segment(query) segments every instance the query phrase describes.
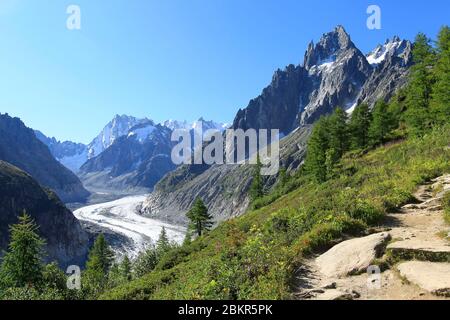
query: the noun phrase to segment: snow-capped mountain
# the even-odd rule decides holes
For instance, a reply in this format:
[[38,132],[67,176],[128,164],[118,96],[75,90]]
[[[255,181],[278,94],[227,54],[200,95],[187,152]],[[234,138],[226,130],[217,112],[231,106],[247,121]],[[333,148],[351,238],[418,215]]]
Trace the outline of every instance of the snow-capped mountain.
[[88,149],[86,145],[81,143],[76,143],[69,141],[60,142],[55,137],[50,138],[46,136],[41,132],[35,129],[35,134],[37,138],[47,146],[54,157],[62,164],[73,172],[77,173],[80,167],[87,161],[88,157]]
[[191,130],[192,134],[198,134],[202,131],[204,133],[210,129],[214,129],[222,131],[226,129],[229,125],[212,121],[207,121],[202,118],[193,122],[174,120],[169,120],[157,125],[153,121],[146,118],[141,119],[126,115],[116,115],[88,145],[67,141],[61,142],[56,139],[45,136],[42,132],[35,130],[36,137],[48,146],[53,156],[61,163],[75,173],[78,173],[82,165],[88,161],[100,155],[117,141],[120,137],[127,137],[127,140],[134,141],[134,139],[141,144],[144,144],[147,139],[152,136],[152,133],[156,130],[166,129],[165,134],[170,133],[176,129],[182,129]]
[[395,56],[399,57],[403,59],[407,62],[407,57],[405,54],[407,47],[410,45],[408,41],[402,40],[397,36],[396,36],[391,39],[386,40],[385,45],[379,45],[371,52],[366,56],[368,62],[373,66],[377,66],[386,60],[387,57],[391,56]]
[[88,160],[80,169],[79,175],[86,186],[96,190],[105,190],[137,192],[144,192],[152,189],[154,185],[168,172],[176,168],[171,159],[171,153],[173,144],[171,140],[172,129],[159,125],[155,125],[153,121],[146,120],[129,129],[127,134],[123,135],[115,140],[110,146],[97,156]]
[[395,37],[376,49],[367,56],[360,51],[352,41],[350,36],[342,26],[338,26],[332,31],[324,34],[317,43],[311,42],[306,51],[303,64],[291,65],[276,71],[270,84],[263,90],[261,95],[251,100],[246,108],[238,111],[233,123],[233,129],[241,128],[245,130],[249,128],[279,129],[282,134],[287,135],[299,126],[313,123],[324,114],[329,114],[338,106],[343,107],[350,113],[358,103],[366,102],[372,107],[378,99],[390,99],[397,89],[405,84],[408,69],[412,62],[411,50],[412,44],[408,41]]
[[161,125],[166,127],[172,130],[181,129],[190,130],[192,129],[198,132],[198,131],[202,130],[204,132],[208,130],[213,129],[223,131],[229,127],[230,125],[226,123],[223,123],[205,120],[202,117],[197,120],[192,122],[185,121],[171,120],[167,120],[161,123]]
[[131,116],[125,115],[116,115],[103,129],[100,133],[88,146],[88,160],[97,156],[110,146],[119,138],[128,134],[128,133],[131,128],[148,121],[148,119],[139,119]]

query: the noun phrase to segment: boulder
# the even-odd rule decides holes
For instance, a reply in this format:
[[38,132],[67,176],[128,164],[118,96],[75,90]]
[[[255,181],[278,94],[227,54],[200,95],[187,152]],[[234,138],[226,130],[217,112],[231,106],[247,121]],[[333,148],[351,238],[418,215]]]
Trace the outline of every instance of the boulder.
[[374,234],[365,237],[348,240],[341,243],[335,246],[328,251],[317,258],[316,263],[321,273],[329,277],[336,277],[338,278],[353,274],[357,274],[365,271],[371,264],[373,260],[381,256],[384,250],[386,244],[390,237],[389,233],[385,232]]

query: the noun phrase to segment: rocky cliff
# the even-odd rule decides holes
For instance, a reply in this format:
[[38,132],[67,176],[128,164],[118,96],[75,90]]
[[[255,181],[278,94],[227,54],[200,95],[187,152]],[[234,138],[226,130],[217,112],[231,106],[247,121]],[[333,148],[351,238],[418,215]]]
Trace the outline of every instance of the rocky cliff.
[[29,174],[43,186],[47,187],[55,191],[64,202],[82,202],[89,196],[89,192],[85,190],[81,182],[72,172],[57,161],[52,155],[46,145],[36,138],[34,131],[26,127],[21,120],[17,118],[13,118],[6,114],[0,114],[0,159],[10,163],[25,171]]
[[4,161],[0,161],[0,249],[5,250],[9,242],[9,225],[17,223],[19,215],[25,210],[36,222],[39,226],[39,234],[45,239],[46,243],[47,261],[58,261],[61,265],[65,266],[69,264],[83,264],[86,257],[88,246],[88,237],[81,227],[78,221],[51,190],[42,188],[31,176],[14,166]]

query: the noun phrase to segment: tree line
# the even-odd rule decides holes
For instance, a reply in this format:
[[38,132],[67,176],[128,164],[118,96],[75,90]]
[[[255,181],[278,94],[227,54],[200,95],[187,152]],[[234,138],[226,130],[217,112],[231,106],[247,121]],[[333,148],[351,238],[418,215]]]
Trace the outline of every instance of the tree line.
[[371,111],[367,104],[358,105],[350,116],[342,108],[337,107],[331,115],[321,117],[315,125],[308,143],[305,171],[310,174],[318,182],[323,182],[332,177],[334,168],[345,153],[349,151],[362,150],[375,147],[386,142],[391,139],[408,135],[420,137],[434,126],[448,123],[450,118],[450,32],[449,26],[441,27],[435,47],[427,36],[421,33],[416,36],[412,54],[414,63],[410,70],[408,85],[399,92],[389,103],[379,100]]
[[[177,243],[170,241],[166,230],[163,226],[158,239],[154,245],[150,245],[132,261],[125,253],[121,258],[115,256],[115,255],[103,234],[98,235],[89,252],[85,268],[81,273],[80,283],[82,287],[72,289],[67,286],[68,277],[56,262],[45,264],[45,240],[39,236],[39,227],[25,211],[18,219],[18,223],[10,226],[10,242],[0,264],[0,299],[21,300],[61,300],[94,299],[106,290],[123,284],[140,277],[153,271],[161,260],[170,252],[180,247]],[[198,197],[186,216],[191,220],[183,246],[190,245],[192,235],[201,236],[212,227],[213,220],[202,200]]]

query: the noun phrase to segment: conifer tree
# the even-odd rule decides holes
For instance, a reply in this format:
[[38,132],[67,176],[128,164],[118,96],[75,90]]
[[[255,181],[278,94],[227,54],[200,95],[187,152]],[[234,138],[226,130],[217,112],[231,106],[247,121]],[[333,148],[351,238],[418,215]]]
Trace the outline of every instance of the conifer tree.
[[335,149],[332,153],[334,158],[332,163],[336,163],[343,155],[348,150],[349,144],[349,138],[347,120],[347,115],[345,111],[341,108],[337,107],[333,113],[329,118],[329,143],[328,148]]
[[260,198],[264,195],[263,190],[263,185],[261,173],[261,167],[262,167],[259,155],[258,153],[257,158],[257,163],[254,169],[252,183],[249,191],[250,197],[250,198],[252,202]]
[[328,124],[329,122],[327,117],[321,117],[316,123],[314,127],[308,142],[307,150],[307,154],[305,162],[305,171],[310,172],[317,182],[324,182],[327,177],[326,153],[329,148],[329,141]]
[[369,138],[369,142],[371,146],[375,146],[380,144],[384,142],[387,136],[391,129],[391,117],[388,109],[388,105],[382,100],[379,100],[376,104],[372,113],[373,120],[370,125],[368,133]]
[[86,269],[83,278],[82,284],[87,291],[91,294],[95,295],[101,292],[105,288],[108,278],[108,274],[112,265],[113,261],[114,255],[107,242],[103,234],[100,234],[96,239],[92,248],[89,253],[88,260],[86,264]]
[[158,256],[156,249],[152,246],[150,246],[143,252],[139,255],[135,261],[133,266],[134,276],[137,277],[141,277],[146,274],[150,272],[155,268],[159,261]]
[[196,232],[198,236],[201,236],[204,232],[209,230],[213,224],[213,218],[208,212],[208,210],[201,199],[197,198],[194,203],[193,207],[191,209],[187,214],[187,216],[191,221],[190,225],[190,229]]
[[31,217],[24,211],[20,217],[18,223],[10,227],[10,241],[8,249],[3,258],[0,270],[1,286],[12,287],[35,287],[40,285],[43,277],[44,265],[42,261],[44,252],[43,248],[45,244],[44,240],[38,235],[38,227]]
[[352,149],[363,149],[367,147],[369,142],[368,133],[370,124],[372,119],[370,110],[368,105],[364,103],[356,107],[351,117],[349,126],[350,136],[350,143]]
[[132,271],[131,262],[127,255],[125,255],[119,267],[120,274],[122,279],[126,281],[130,281],[132,278]]
[[160,233],[159,237],[156,243],[156,250],[159,258],[160,258],[171,249],[171,244],[166,231],[165,227],[163,226]]
[[190,245],[192,241],[192,237],[191,232],[189,229],[186,233],[184,240],[182,245],[185,246]]
[[411,67],[410,80],[407,96],[407,110],[405,114],[405,121],[408,127],[409,132],[413,135],[421,135],[430,125],[430,118],[429,105],[432,91],[433,79],[433,72],[434,56],[433,49],[430,44],[430,40],[423,33],[419,33],[416,37],[413,52],[413,59],[415,64]]
[[447,25],[441,28],[438,36],[437,45],[437,62],[434,71],[435,82],[432,89],[432,93],[431,108],[435,122],[439,124],[443,124],[450,121],[450,29]]

